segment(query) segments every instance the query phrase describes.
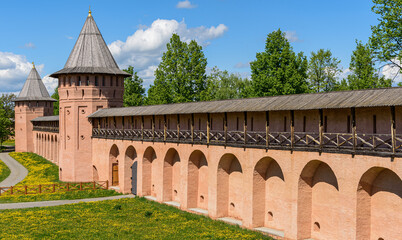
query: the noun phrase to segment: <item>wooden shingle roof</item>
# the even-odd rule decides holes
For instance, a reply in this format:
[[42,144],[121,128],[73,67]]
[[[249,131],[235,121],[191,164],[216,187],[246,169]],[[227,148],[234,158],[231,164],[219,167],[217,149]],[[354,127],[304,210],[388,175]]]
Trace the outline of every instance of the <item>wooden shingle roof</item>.
[[42,81],[40,76],[35,67],[34,65],[30,72],[24,85],[18,96],[14,101],[56,101],[55,99],[51,98],[43,82]]
[[394,88],[372,89],[348,91],[343,91],[324,93],[302,94],[289,95],[266,97],[243,99],[223,100],[218,101],[198,102],[183,103],[159,105],[131,107],[115,108],[101,109],[88,116],[91,118],[100,117],[125,116],[136,116],[180,114],[203,113],[243,112],[277,111],[286,110],[301,110],[330,109],[360,107],[402,106],[402,87],[396,87]]
[[63,69],[59,70],[50,76],[57,78],[60,74],[83,73],[88,73],[109,74],[126,76],[130,76],[129,74],[119,69],[96,24],[90,12],[87,18],[71,53]]

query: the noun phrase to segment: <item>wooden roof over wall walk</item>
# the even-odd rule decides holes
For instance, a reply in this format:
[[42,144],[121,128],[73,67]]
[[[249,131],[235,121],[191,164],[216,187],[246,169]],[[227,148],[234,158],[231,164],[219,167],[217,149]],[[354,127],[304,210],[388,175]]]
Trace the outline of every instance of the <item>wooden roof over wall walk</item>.
[[372,89],[348,91],[343,91],[324,93],[301,94],[254,98],[225,100],[202,102],[194,102],[145,106],[116,108],[100,109],[87,117],[91,118],[121,116],[136,116],[159,115],[181,114],[202,113],[245,112],[243,111],[252,112],[292,110],[337,109],[344,108],[398,106],[402,106],[402,87],[393,87],[395,88]]

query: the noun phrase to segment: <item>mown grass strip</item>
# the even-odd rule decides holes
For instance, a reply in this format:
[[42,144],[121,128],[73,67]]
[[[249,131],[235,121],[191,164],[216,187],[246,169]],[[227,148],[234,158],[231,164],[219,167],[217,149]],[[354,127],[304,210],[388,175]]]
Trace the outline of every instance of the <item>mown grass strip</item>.
[[9,176],[11,172],[7,165],[3,162],[0,159],[0,183],[4,180]]
[[124,199],[68,205],[53,207],[1,211],[0,226],[0,239],[7,239],[11,238],[20,239],[134,239],[272,239],[259,233],[234,226],[202,216],[184,212],[178,209],[155,202],[148,201],[142,198]]

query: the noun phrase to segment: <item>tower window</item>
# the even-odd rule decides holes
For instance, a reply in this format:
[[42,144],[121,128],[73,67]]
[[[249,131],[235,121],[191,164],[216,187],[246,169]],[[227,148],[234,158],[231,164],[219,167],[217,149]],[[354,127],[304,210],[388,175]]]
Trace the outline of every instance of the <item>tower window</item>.
[[71,80],[71,78],[68,78],[68,83],[70,87],[72,85]]
[[110,80],[110,86],[113,86],[113,77],[111,75]]
[[76,85],[81,86],[82,82],[81,84],[81,78],[82,77],[78,76],[78,84]]
[[66,81],[64,77],[63,79],[63,87],[65,87],[66,83]]
[[118,83],[118,78],[116,78],[116,86],[120,85],[118,84],[119,82]]
[[36,105],[36,107],[39,107],[39,102],[37,100]]
[[98,83],[98,78],[99,77],[95,76],[95,86],[96,86],[100,85]]
[[106,77],[102,76],[102,86],[105,86],[105,78]]
[[87,76],[86,79],[86,86],[89,86],[89,76]]

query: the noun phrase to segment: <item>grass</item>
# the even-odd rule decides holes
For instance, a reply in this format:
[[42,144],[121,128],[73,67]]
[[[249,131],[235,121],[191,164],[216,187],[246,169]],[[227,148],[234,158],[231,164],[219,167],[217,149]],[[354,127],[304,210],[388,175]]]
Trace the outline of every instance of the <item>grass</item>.
[[7,140],[3,142],[2,145],[7,146],[15,146],[15,140]]
[[[58,166],[38,155],[33,153],[18,153],[15,152],[8,154],[28,169],[28,174],[25,179],[16,185],[16,186],[53,184],[62,183],[59,178]],[[0,196],[0,203],[24,202],[37,201],[59,200],[76,199],[90,198],[111,196],[118,195],[122,195],[112,190],[99,190],[74,191],[68,192],[44,193],[40,194],[18,195],[4,195]]]
[[10,170],[5,163],[0,160],[0,183],[7,178],[10,174],[11,173]]
[[88,203],[83,203],[53,207],[1,211],[0,226],[0,239],[98,239],[272,239],[259,233],[234,226],[205,217],[185,212],[169,206],[139,198],[132,198]]

